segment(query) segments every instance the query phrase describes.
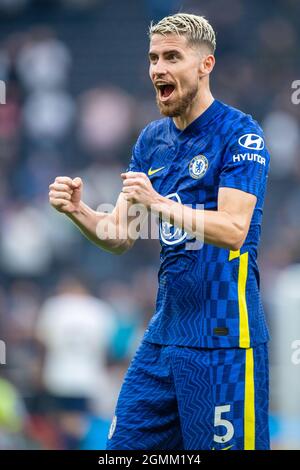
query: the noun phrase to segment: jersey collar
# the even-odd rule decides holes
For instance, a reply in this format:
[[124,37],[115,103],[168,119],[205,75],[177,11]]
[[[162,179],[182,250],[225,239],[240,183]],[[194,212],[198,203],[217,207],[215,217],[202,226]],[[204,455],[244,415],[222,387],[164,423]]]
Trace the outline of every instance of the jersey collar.
[[221,102],[215,99],[209,107],[197,118],[193,121],[183,130],[178,129],[174,123],[173,119],[169,118],[171,122],[171,126],[173,130],[176,135],[194,133],[198,133],[211,122],[214,118],[217,113],[221,110],[223,106]]

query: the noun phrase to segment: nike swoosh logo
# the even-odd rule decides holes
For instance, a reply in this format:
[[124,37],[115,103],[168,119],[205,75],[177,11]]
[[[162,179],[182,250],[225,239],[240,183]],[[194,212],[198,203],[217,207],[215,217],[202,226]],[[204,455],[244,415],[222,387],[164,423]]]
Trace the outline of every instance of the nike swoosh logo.
[[[219,449],[220,450],[228,450],[234,446],[232,445],[230,446],[229,446],[225,448]],[[212,450],[217,450],[214,448],[212,448]]]
[[152,170],[152,169],[151,167],[148,171],[148,176],[154,175],[156,173],[160,171],[166,167],[164,166],[162,167],[161,167],[157,169]]

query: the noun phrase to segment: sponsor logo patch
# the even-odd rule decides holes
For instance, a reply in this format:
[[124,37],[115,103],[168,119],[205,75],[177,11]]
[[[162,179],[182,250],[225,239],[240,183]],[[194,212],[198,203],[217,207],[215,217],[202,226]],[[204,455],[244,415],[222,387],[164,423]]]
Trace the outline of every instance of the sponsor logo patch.
[[255,134],[249,133],[251,134],[246,134],[242,136],[238,139],[238,143],[242,146],[248,149],[255,150],[262,150],[264,147],[264,142],[263,138],[256,134]]
[[266,164],[266,158],[258,154],[252,153],[244,153],[246,154],[240,153],[240,154],[236,154],[232,156],[232,158],[233,162],[248,161],[256,162],[260,164],[265,166]]

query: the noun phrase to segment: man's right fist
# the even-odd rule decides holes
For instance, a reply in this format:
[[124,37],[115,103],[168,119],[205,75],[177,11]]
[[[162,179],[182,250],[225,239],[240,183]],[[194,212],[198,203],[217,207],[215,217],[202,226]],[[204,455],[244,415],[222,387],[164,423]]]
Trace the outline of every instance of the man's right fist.
[[77,177],[73,179],[69,177],[57,177],[53,183],[49,185],[49,200],[51,205],[58,211],[63,213],[70,214],[75,212],[79,210],[80,203],[81,199],[82,191],[83,184],[81,178]]

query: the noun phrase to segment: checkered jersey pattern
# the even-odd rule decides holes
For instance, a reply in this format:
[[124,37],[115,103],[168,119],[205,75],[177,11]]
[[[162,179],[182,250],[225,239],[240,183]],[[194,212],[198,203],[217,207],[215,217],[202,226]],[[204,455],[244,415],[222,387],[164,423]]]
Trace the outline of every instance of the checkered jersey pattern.
[[243,450],[245,446],[248,420],[256,422],[253,429],[253,449],[269,449],[268,406],[268,364],[266,343],[253,349],[253,357],[254,367],[251,379],[254,391],[253,408],[253,416],[245,414],[246,404],[246,348],[201,349],[179,346],[164,346],[143,341],[131,363],[119,396],[112,428],[107,444],[107,449],[182,450]]
[[[135,146],[128,170],[148,173],[149,169],[161,169],[149,177],[155,190],[164,196],[195,208],[199,205],[206,210],[217,210],[218,192],[221,187],[233,188],[255,195],[257,200],[248,235],[239,254],[248,253],[246,273],[244,270],[242,256],[231,258],[229,250],[204,244],[201,249],[190,249],[193,241],[188,242],[186,234],[167,224],[161,223],[160,237],[161,247],[158,291],[156,309],[145,334],[145,339],[153,343],[211,348],[250,347],[266,342],[269,338],[259,291],[259,275],[256,259],[261,227],[262,213],[269,163],[269,156],[263,140],[262,130],[251,116],[215,100],[209,108],[183,131],[177,129],[172,119],[166,118],[153,122],[143,130]],[[241,330],[247,328],[249,340],[241,341]],[[245,292],[241,292],[239,284],[246,275]],[[192,165],[196,156],[196,166]]]

